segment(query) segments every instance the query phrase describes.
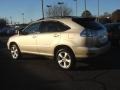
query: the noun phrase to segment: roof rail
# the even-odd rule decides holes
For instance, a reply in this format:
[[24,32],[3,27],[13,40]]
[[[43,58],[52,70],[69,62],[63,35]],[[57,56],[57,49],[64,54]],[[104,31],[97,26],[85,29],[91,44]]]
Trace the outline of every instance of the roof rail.
[[[52,16],[54,17],[47,17],[39,19],[39,20],[50,19],[55,19],[68,18],[74,18],[79,16]],[[81,17],[79,17],[79,18],[80,18]]]
[[36,21],[47,19],[59,19],[66,18],[70,18],[74,19],[79,18],[82,20],[87,20],[85,21],[90,20],[94,20],[96,19],[92,17],[90,18],[85,18],[78,16],[56,16],[52,17],[48,17],[42,18]]

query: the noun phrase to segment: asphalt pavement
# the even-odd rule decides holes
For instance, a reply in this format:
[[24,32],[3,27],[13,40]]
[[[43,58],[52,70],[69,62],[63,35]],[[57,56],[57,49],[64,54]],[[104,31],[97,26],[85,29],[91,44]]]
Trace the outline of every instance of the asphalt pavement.
[[86,59],[78,62],[75,69],[71,71],[65,71],[58,68],[55,62],[51,59],[41,56],[24,55],[24,56],[21,60],[15,61],[13,61],[10,57],[9,53],[7,49],[0,46],[0,90],[120,90],[120,48],[118,47],[110,48],[112,49],[108,52],[100,56],[93,58]]

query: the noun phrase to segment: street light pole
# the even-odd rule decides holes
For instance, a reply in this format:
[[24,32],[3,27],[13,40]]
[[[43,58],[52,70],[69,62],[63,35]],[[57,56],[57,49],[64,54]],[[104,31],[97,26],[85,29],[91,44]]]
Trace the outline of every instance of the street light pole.
[[42,4],[42,14],[44,20],[44,2],[45,1],[41,0]]
[[63,16],[63,7],[62,4],[63,6],[64,2],[58,2],[58,6],[59,4],[61,7],[61,16]]
[[84,0],[85,8],[85,12],[87,9],[86,4],[86,0]]
[[53,7],[51,5],[47,5],[48,9],[48,14],[50,15],[48,15],[50,18],[51,14],[51,9],[49,8]]
[[99,6],[100,6],[99,0],[98,1],[98,23],[99,21],[99,13],[100,15],[99,10],[100,12],[99,8],[100,10]]
[[87,8],[86,4],[86,0],[84,0],[85,8],[85,15],[86,17],[86,12]]
[[74,0],[76,3],[76,17],[77,15],[77,1],[79,0]]
[[10,15],[10,22],[12,26],[12,17]]
[[24,13],[22,13],[23,23],[24,25]]

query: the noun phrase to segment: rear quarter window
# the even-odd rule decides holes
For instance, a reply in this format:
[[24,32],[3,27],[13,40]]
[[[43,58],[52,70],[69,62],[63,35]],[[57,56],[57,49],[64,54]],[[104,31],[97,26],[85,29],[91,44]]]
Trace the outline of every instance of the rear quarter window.
[[89,19],[91,20],[83,19],[73,19],[73,21],[82,26],[85,28],[95,30],[102,29],[104,27],[102,25],[98,23],[94,20]]

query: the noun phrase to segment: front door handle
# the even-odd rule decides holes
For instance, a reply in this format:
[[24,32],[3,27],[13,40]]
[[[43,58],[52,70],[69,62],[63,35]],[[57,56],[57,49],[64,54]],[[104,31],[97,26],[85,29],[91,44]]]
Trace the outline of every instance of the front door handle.
[[36,38],[38,36],[34,35],[33,38]]

